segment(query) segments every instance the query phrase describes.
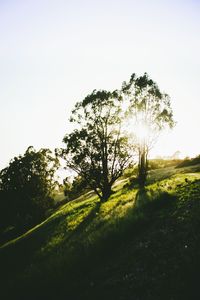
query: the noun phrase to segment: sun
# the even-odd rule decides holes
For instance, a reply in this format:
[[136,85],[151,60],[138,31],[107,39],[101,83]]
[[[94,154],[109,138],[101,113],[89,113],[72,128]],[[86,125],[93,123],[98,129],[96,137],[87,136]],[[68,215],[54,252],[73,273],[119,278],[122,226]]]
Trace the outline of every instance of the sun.
[[126,133],[128,134],[131,139],[137,140],[139,144],[148,143],[150,138],[152,134],[152,128],[145,123],[144,120],[134,120],[134,123],[133,120],[130,118],[126,120],[125,129]]
[[138,140],[142,142],[148,140],[148,139],[150,135],[150,129],[148,125],[143,122],[138,122],[135,126],[134,128],[135,134]]

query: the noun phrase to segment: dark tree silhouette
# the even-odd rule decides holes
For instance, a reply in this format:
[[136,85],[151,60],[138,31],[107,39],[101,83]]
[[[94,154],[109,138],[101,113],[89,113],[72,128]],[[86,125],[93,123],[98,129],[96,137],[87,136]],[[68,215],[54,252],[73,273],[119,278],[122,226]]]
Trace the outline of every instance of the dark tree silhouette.
[[157,139],[159,132],[167,126],[171,128],[175,125],[173,118],[172,109],[170,104],[170,100],[169,96],[165,93],[161,93],[161,92],[157,84],[145,73],[143,76],[137,77],[133,73],[129,81],[130,82],[124,82],[122,86],[122,96],[124,99],[124,101],[128,101],[129,105],[129,116],[132,121],[132,129],[137,137],[138,143],[138,154],[139,158],[138,169],[138,176],[140,187],[144,187],[146,181],[148,165],[148,155],[149,151],[154,143]]
[[29,147],[23,156],[16,157],[10,162],[9,166],[0,172],[0,189],[1,223],[4,219],[3,226],[13,225],[19,227],[28,227],[35,224],[44,218],[45,213],[52,203],[51,195],[56,183],[54,179],[55,172],[58,167],[58,159],[54,157],[49,149],[43,149],[36,151],[33,147]]
[[66,135],[63,140],[66,145],[66,149],[62,149],[62,156],[66,161],[67,167],[73,169],[76,173],[87,181],[88,186],[93,189],[102,201],[106,201],[109,197],[111,195],[113,183],[121,176],[123,171],[131,161],[133,148],[128,142],[128,138],[123,134],[122,127],[123,117],[121,111],[121,98],[117,92],[108,92],[103,90],[99,91],[94,90],[91,94],[86,97],[82,102],[78,102],[72,112],[72,115],[70,121],[77,125],[77,128],[71,133]]

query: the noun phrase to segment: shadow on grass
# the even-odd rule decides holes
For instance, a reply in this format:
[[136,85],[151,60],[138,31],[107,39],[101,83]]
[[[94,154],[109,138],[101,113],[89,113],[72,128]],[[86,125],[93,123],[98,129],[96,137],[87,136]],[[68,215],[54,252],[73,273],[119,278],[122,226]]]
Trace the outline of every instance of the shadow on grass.
[[139,189],[136,195],[135,202],[135,207],[138,208],[143,206],[148,203],[150,199],[149,198],[148,191],[144,188],[140,188],[142,189]]
[[95,218],[97,214],[98,214],[102,203],[99,200],[94,207],[90,212],[84,219],[76,228],[77,229],[73,230],[71,234],[68,238],[69,240],[71,236],[78,234],[84,231],[87,227]]
[[171,194],[166,191],[164,191],[160,190],[155,193],[155,191],[150,189],[142,188],[143,189],[139,189],[136,195],[135,206],[135,208],[140,209],[140,208],[146,210],[155,210],[160,209],[167,208],[171,207],[174,202],[174,201],[176,198],[176,196]]
[[[37,299],[37,292],[33,289],[36,282],[41,294],[54,296],[55,299],[59,290],[61,294],[57,299],[74,299],[75,295],[82,292],[75,290],[77,285],[76,280],[80,281],[85,278],[85,274],[89,274],[94,268],[94,266],[99,266],[101,261],[105,263],[109,260],[111,253],[115,256],[118,250],[128,241],[136,237],[142,232],[149,229],[151,225],[154,211],[156,211],[166,207],[166,202],[172,198],[169,194],[161,194],[152,201],[148,190],[139,190],[136,196],[136,205],[131,206],[123,217],[116,219],[110,226],[109,222],[99,233],[99,237],[94,239],[93,243],[88,246],[84,244],[84,234],[89,226],[95,219],[101,208],[101,201],[96,202],[94,206],[75,229],[65,236],[59,245],[60,258],[56,248],[52,250],[50,254],[51,258],[44,266],[40,266],[40,257],[36,263],[41,267],[41,271],[36,279],[36,276],[33,281],[28,279],[27,285],[25,284],[24,289],[28,291],[31,290]],[[33,252],[31,247],[38,247],[38,243],[35,238],[29,245],[27,241],[18,244],[17,258],[23,257],[25,250],[24,245],[27,244],[29,250]],[[60,219],[59,217],[57,221],[56,219],[49,225],[48,231],[55,226]],[[31,255],[25,259],[26,263],[33,263]],[[113,211],[120,204],[120,200],[112,208]],[[22,269],[20,263],[16,263],[19,269],[15,271]],[[20,294],[16,280],[16,285],[17,293]],[[72,253],[67,248],[72,245]],[[9,259],[9,257],[6,258],[5,269]],[[49,254],[45,253],[45,260]],[[12,266],[7,269],[11,272]],[[16,256],[12,257],[14,263]],[[44,278],[44,274],[48,274],[48,276]],[[69,240],[71,245],[68,244]],[[81,287],[84,289],[84,285]],[[12,256],[10,252],[10,257]],[[61,285],[62,289],[60,290]],[[42,231],[41,236],[42,239]]]

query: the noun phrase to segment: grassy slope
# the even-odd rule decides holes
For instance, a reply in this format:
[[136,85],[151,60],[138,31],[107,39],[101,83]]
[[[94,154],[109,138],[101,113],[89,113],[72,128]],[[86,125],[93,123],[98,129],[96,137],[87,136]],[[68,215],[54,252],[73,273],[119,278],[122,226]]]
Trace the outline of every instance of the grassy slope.
[[0,250],[1,280],[2,285],[1,292],[4,299],[27,299],[27,293],[35,299],[46,299],[51,296],[55,299],[171,299],[200,299],[194,295],[198,292],[198,286],[200,250],[199,228],[200,222],[200,174],[195,169],[187,168],[180,170],[172,168],[162,170],[152,171],[146,192],[127,188],[126,179],[115,186],[115,192],[107,203],[100,205],[99,200],[94,196],[88,195],[65,205],[44,222],[32,229],[22,236],[2,246]]

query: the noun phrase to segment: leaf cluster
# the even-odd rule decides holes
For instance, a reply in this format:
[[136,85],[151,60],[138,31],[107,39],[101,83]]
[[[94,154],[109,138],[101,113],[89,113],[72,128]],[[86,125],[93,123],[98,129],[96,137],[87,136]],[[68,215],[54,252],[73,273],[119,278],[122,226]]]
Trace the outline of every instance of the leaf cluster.
[[[148,74],[145,72],[143,76],[137,77],[136,74],[133,74],[128,82],[123,82],[122,87],[123,98],[127,98],[130,104],[129,109],[132,118],[135,118],[135,121],[141,121],[144,123],[154,131],[161,131],[167,124],[171,129],[175,124],[173,118],[173,114],[170,101],[169,95],[161,92],[156,82],[149,78]],[[140,118],[141,120],[137,120]]]

